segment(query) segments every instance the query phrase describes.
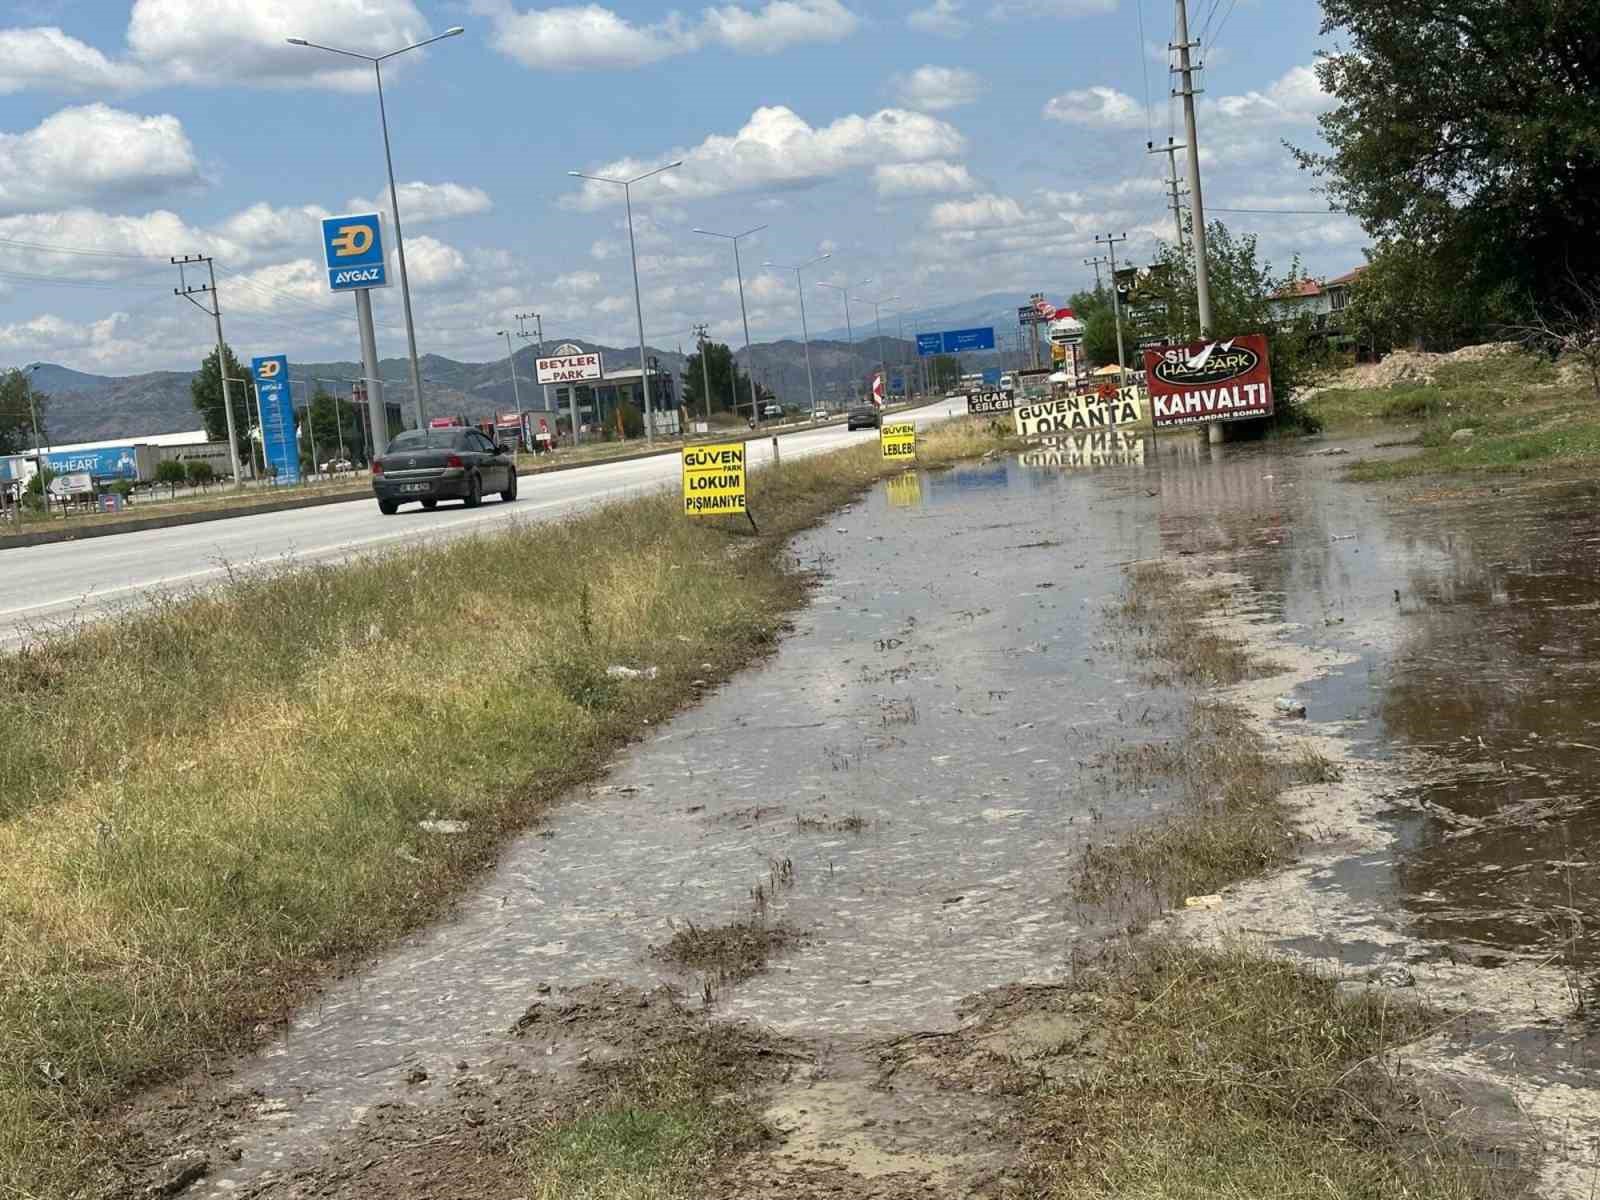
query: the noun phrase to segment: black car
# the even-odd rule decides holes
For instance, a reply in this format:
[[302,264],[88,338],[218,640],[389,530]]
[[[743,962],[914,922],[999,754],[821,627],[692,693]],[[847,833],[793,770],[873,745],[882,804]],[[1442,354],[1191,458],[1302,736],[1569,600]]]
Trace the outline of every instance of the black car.
[[881,410],[873,404],[862,404],[851,408],[848,413],[847,424],[847,429],[851,431],[867,428],[881,428],[882,420]]
[[372,484],[381,513],[392,516],[403,502],[419,501],[424,509],[432,510],[440,499],[462,499],[467,507],[476,507],[486,492],[497,492],[506,503],[517,499],[516,460],[510,448],[496,443],[475,429],[451,428],[405,431],[393,438],[384,454],[371,462]]

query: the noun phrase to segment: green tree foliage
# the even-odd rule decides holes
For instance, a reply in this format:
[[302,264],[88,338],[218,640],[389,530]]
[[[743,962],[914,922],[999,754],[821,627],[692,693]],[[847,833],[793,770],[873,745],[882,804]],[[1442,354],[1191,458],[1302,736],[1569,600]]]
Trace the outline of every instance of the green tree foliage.
[[1346,328],[1362,346],[1380,354],[1398,346],[1441,350],[1484,339],[1493,331],[1518,320],[1519,300],[1515,284],[1509,281],[1483,286],[1465,287],[1446,270],[1446,257],[1416,243],[1388,240],[1369,253],[1369,266],[1351,292],[1351,302],[1341,317]]
[[[703,370],[699,351],[687,358],[683,373],[683,406],[695,415],[705,412],[705,373],[709,370],[710,411],[731,411],[736,386],[739,410],[748,415],[750,398],[750,377],[737,367],[730,347],[725,344],[708,342],[703,345],[707,368]],[[763,401],[768,394],[764,389],[758,389]]]
[[[223,397],[222,374],[218,369],[218,352],[212,351],[202,362],[199,371],[191,382],[191,394],[194,406],[201,415],[209,438],[215,441],[227,441],[227,416]],[[237,447],[241,460],[252,461],[252,447],[249,432],[252,423],[248,415],[250,411],[248,373],[228,346],[223,344],[224,364],[228,378],[238,443]],[[242,385],[238,380],[247,380]]]
[[961,374],[959,359],[952,355],[937,355],[930,357],[928,371],[930,386],[935,392],[947,392],[959,385]]
[[184,462],[173,459],[159,461],[156,468],[155,477],[155,483],[166,484],[169,488],[169,495],[175,494],[175,487],[188,481]]
[[186,461],[183,465],[186,477],[190,486],[207,486],[215,480],[215,473],[211,463],[205,460],[195,459]]
[[[36,406],[42,427],[46,424],[46,411],[50,396],[32,386],[31,372],[13,368],[0,373],[0,454],[10,455],[33,449],[34,442],[33,409]],[[47,439],[47,427],[40,432],[41,444]]]
[[[1595,53],[1596,9],[1587,0],[1323,0],[1324,29],[1340,46],[1318,64],[1319,79],[1338,104],[1320,120],[1330,153],[1296,152],[1302,164],[1326,177],[1330,197],[1355,215],[1383,246],[1410,246],[1389,276],[1446,281],[1446,292],[1468,292],[1478,299],[1465,305],[1430,297],[1426,309],[1442,321],[1438,329],[1423,327],[1423,337],[1442,340],[1468,316],[1490,318],[1511,294],[1537,305],[1568,300],[1576,282],[1600,273],[1600,54]],[[1424,272],[1415,260],[1424,256],[1432,261]]]
[[313,437],[317,457],[323,462],[330,462],[343,456],[355,459],[362,456],[357,452],[364,446],[364,440],[354,407],[346,402],[342,402],[319,386],[309,402],[309,429],[301,428],[302,457],[311,455]]

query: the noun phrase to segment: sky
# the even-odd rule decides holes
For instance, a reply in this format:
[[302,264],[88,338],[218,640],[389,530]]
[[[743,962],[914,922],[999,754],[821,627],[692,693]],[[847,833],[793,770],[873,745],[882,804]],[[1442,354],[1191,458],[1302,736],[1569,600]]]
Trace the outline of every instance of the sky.
[[[420,351],[478,362],[502,356],[518,314],[541,313],[548,344],[570,337],[637,345],[623,189],[568,176],[568,171],[631,177],[678,158],[684,164],[631,189],[647,342],[670,349],[691,345],[699,321],[719,340],[743,343],[732,242],[694,233],[767,227],[738,243],[751,333],[757,342],[801,332],[796,274],[768,267],[832,255],[802,277],[811,331],[844,325],[843,295],[816,283],[850,286],[858,333],[879,307],[910,334],[918,310],[996,291],[1044,291],[1053,301],[1093,282],[1094,235],[1127,234],[1118,255],[1145,262],[1172,232],[1163,156],[1145,148],[1184,131],[1168,70],[1175,4],[1162,0],[749,0],[677,7],[623,0],[541,7],[511,0],[10,0],[0,7],[0,366],[48,361],[103,375],[193,368],[214,344],[210,317],[175,295],[174,254],[214,257],[226,338],[242,358],[282,352],[299,361],[360,358],[352,297],[327,292],[318,218],[389,205],[373,71],[356,60],[285,43],[290,35],[374,55],[462,26],[465,33],[387,62],[383,78]],[[1189,0],[1197,51],[1203,194],[1209,215],[1257,235],[1266,258],[1331,276],[1359,264],[1365,239],[1353,220],[1334,214],[1282,144],[1317,145],[1316,116],[1330,106],[1311,69],[1324,43],[1316,0]],[[380,354],[405,353],[400,288],[373,293]]]

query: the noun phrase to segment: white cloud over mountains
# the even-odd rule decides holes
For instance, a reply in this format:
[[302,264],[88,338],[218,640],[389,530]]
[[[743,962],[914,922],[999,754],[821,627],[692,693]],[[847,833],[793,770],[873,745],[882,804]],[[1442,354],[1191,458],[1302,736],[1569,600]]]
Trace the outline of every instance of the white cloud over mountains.
[[[654,178],[639,190],[646,196],[695,199],[760,188],[800,187],[856,170],[867,171],[881,164],[949,158],[962,152],[966,140],[952,125],[926,114],[887,108],[871,115],[846,115],[825,126],[814,127],[787,106],[758,108],[741,129],[731,135],[712,135],[695,147],[649,159],[627,158],[604,164],[587,173],[629,179],[673,159],[683,158],[683,166]],[[580,191],[566,199],[568,206],[591,210],[622,202],[621,188],[586,180]]]
[[495,44],[500,51],[529,67],[560,70],[637,67],[712,46],[746,54],[771,54],[798,44],[840,41],[854,33],[861,20],[839,0],[771,0],[755,9],[733,4],[704,8],[696,22],[673,10],[654,23],[637,23],[598,3],[519,10],[506,0],[476,0],[475,10],[489,17],[496,29]]

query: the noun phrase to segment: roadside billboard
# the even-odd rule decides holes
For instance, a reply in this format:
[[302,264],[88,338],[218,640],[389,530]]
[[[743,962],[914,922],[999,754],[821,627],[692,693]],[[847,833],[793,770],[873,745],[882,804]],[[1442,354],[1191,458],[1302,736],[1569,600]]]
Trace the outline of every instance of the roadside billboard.
[[380,214],[367,213],[326,218],[321,221],[326,268],[330,290],[334,292],[357,291],[388,286],[385,255]]
[[268,466],[273,469],[275,479],[281,483],[299,483],[301,476],[299,447],[287,357],[283,355],[254,357],[250,369],[255,380],[264,454]]
[[604,378],[603,363],[599,353],[578,353],[560,354],[536,359],[536,375],[539,385],[598,381]]
[[1014,418],[1018,435],[1024,438],[1085,432],[1138,424],[1142,420],[1140,388],[1133,386],[1122,388],[1108,386],[1097,391],[1084,392],[1060,398],[1021,405],[1015,409]]
[[140,478],[137,448],[131,444],[82,450],[45,452],[41,456],[48,470],[56,475],[86,474],[97,480],[118,479],[136,480]]
[[1273,401],[1267,340],[1264,335],[1254,334],[1227,339],[1146,348],[1144,358],[1155,427],[1173,427],[1260,418],[1272,415]]
[[967,410],[969,415],[990,415],[1011,412],[1015,405],[1014,391],[996,389],[971,392],[967,394]]
[[685,516],[710,516],[746,513],[746,446],[741,442],[688,447],[682,451],[682,485]]

